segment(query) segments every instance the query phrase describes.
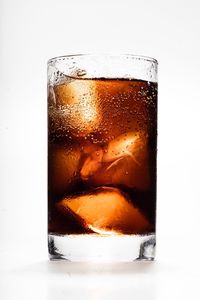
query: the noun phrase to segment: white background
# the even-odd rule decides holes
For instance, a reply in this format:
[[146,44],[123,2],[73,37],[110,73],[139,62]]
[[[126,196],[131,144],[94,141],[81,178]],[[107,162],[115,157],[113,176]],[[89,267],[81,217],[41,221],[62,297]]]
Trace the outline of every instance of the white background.
[[[13,299],[95,299],[163,299],[200,299],[199,283],[200,277],[200,261],[199,257],[200,237],[199,233],[200,225],[200,143],[199,138],[200,116],[200,20],[199,16],[200,10],[199,1],[191,0],[170,0],[166,1],[156,0],[119,1],[99,0],[70,1],[64,0],[0,0],[0,98],[0,132],[1,136],[0,157],[0,268],[0,298],[4,300]],[[158,174],[157,261],[152,263],[88,266],[84,264],[49,263],[47,256],[46,233],[46,177],[46,63],[49,58],[59,55],[88,52],[101,52],[130,53],[155,57],[159,62],[159,137]]]

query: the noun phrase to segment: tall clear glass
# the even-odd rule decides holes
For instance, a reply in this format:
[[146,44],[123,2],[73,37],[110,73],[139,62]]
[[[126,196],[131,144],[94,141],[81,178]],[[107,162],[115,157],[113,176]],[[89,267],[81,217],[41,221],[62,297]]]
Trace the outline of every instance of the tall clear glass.
[[48,213],[48,242],[50,259],[67,259],[71,261],[116,261],[153,260],[155,255],[156,192],[156,162],[157,140],[157,61],[153,58],[131,55],[70,55],[55,58],[48,60]]

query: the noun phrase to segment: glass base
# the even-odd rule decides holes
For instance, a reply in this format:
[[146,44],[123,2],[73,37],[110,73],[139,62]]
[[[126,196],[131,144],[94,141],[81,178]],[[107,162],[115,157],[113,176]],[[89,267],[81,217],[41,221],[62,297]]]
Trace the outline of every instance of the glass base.
[[51,260],[58,260],[63,259],[68,260],[74,262],[120,262],[128,262],[136,260],[146,260],[150,261],[154,260],[155,256],[155,247],[156,241],[154,233],[146,235],[127,235],[105,236],[93,234],[75,235],[62,235],[48,234],[48,240],[49,256]]

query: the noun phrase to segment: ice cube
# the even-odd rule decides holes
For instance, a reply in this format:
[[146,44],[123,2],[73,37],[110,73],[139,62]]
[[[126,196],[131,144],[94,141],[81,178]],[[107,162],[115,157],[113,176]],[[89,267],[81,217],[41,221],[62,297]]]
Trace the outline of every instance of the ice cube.
[[54,91],[56,100],[56,104],[57,108],[63,109],[63,117],[67,117],[67,121],[70,127],[78,132],[79,136],[84,135],[84,136],[95,130],[99,124],[101,116],[99,111],[97,97],[95,81],[91,80],[81,79],[76,79],[68,83],[54,86]]
[[79,216],[83,221],[86,227],[92,229],[94,233],[107,234],[120,234],[118,233],[136,234],[143,233],[149,231],[151,227],[148,221],[144,215],[130,202],[128,196],[120,191],[119,189],[110,187],[101,187],[95,189],[89,193],[85,193],[79,196],[66,197],[57,204],[57,209],[65,215],[69,209],[75,214]]
[[83,79],[74,79],[72,81],[57,85],[54,86],[54,90],[56,98],[56,101],[57,105],[66,106],[84,102],[85,103],[89,102],[87,103],[93,104],[94,100],[96,103],[96,90],[95,81]]
[[49,183],[50,193],[55,196],[59,195],[63,195],[64,192],[71,190],[71,189],[76,181],[81,153],[79,148],[74,146],[70,147],[70,146],[67,147],[59,145],[49,144],[49,153],[48,158],[49,162],[48,167],[49,165]]
[[87,179],[89,184],[92,184],[97,186],[101,185],[105,185],[112,184],[117,185],[121,184],[131,188],[135,188],[143,190],[147,190],[150,184],[149,165],[148,159],[147,138],[144,133],[140,132],[130,132],[123,134],[111,141],[108,145],[104,150],[103,158],[100,155],[100,160],[94,160],[91,155],[85,162],[81,170],[81,174],[83,179]]
[[140,151],[142,151],[142,147],[143,148],[146,141],[145,140],[142,136],[142,134],[138,132],[129,132],[119,136],[110,142],[107,147],[103,157],[103,161],[106,162],[111,162],[123,157],[128,156],[136,159],[136,156],[141,155]]
[[101,123],[99,124],[99,128],[105,141],[109,141],[124,133],[125,132],[132,131],[146,130],[148,125],[149,112],[148,111],[146,102],[146,98],[141,96],[139,92],[141,88],[141,81],[117,80],[98,80],[96,84],[96,89],[98,96],[98,101],[102,116],[101,117]]

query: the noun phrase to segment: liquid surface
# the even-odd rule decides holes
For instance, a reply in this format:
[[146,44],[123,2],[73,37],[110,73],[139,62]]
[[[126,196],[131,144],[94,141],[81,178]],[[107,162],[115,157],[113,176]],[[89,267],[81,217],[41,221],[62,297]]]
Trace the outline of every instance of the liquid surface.
[[53,86],[48,86],[48,137],[49,141],[48,150],[49,227],[49,232],[56,234],[94,233],[99,234],[139,234],[155,232],[156,182],[156,154],[157,122],[157,84],[141,80],[107,79],[75,79]]

